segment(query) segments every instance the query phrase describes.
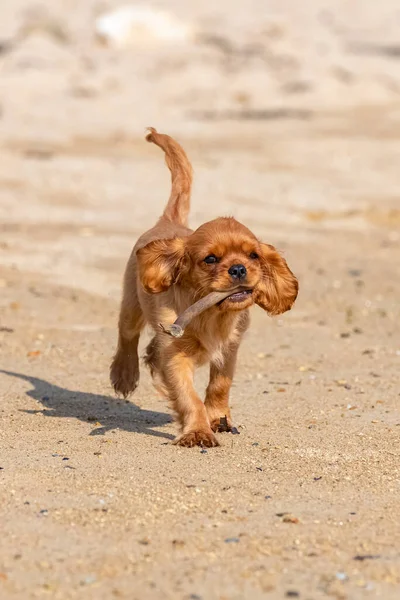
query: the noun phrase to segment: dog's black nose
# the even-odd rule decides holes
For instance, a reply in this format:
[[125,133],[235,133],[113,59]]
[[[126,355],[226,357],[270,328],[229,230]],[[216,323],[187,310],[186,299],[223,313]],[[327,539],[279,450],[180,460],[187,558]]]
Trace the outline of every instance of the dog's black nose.
[[238,280],[242,280],[246,277],[247,273],[246,267],[244,265],[240,264],[234,264],[236,265],[232,265],[227,272],[231,275],[232,279]]

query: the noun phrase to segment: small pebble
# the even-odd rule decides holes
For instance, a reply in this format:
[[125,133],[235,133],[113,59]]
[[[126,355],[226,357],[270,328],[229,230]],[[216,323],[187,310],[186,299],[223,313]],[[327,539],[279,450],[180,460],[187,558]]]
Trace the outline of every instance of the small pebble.
[[360,277],[360,276],[362,273],[363,272],[359,269],[349,269],[348,272],[350,276],[355,277]]
[[283,516],[282,521],[285,523],[299,524],[299,519],[293,515],[287,514]]
[[96,578],[94,575],[90,575],[86,577],[79,583],[82,585],[90,585],[96,582]]

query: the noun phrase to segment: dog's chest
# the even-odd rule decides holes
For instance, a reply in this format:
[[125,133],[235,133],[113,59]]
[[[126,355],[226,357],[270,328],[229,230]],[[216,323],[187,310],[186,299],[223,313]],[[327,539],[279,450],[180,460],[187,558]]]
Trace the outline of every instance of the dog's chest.
[[204,362],[209,361],[215,364],[220,364],[224,361],[224,356],[229,345],[238,339],[239,335],[237,326],[238,320],[236,315],[228,319],[222,319],[217,317],[206,321],[202,319],[197,328],[197,336],[204,350]]

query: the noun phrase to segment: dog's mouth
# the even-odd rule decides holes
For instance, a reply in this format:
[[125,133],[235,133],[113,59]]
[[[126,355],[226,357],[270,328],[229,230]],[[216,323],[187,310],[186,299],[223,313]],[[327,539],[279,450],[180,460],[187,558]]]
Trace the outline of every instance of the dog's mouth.
[[240,290],[233,293],[218,303],[218,305],[229,302],[238,303],[248,299],[252,294],[253,290],[251,289],[243,289],[245,290]]

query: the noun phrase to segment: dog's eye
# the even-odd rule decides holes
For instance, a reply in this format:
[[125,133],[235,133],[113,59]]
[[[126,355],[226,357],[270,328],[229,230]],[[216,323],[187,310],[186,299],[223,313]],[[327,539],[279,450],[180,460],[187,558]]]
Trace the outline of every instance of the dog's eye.
[[215,255],[211,254],[212,255],[208,255],[204,260],[205,263],[208,264],[213,264],[217,262],[218,262],[218,258]]
[[258,259],[259,257],[259,256],[256,252],[252,252],[251,254],[250,252],[250,258],[253,259]]

